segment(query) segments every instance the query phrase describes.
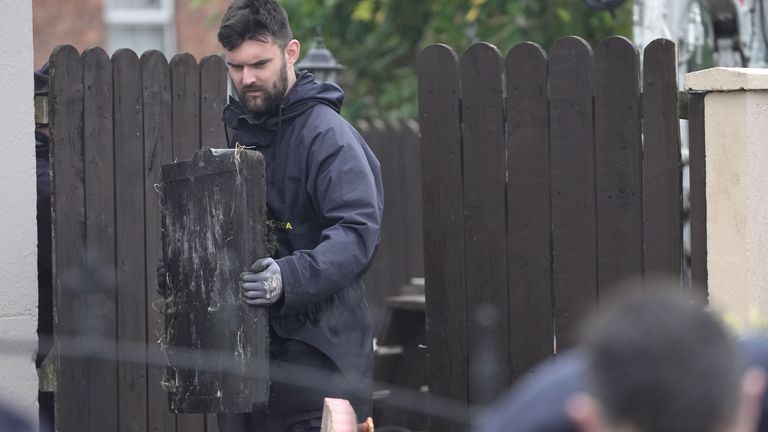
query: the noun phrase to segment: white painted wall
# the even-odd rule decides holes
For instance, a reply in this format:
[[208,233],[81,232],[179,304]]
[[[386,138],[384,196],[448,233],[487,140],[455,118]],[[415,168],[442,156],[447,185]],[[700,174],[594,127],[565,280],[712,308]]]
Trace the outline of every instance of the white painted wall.
[[4,84],[0,85],[0,141],[0,205],[2,209],[0,226],[0,399],[36,419],[37,401],[37,376],[33,359],[36,347],[37,295],[36,240],[36,185],[34,144],[32,0],[0,0],[0,75]]

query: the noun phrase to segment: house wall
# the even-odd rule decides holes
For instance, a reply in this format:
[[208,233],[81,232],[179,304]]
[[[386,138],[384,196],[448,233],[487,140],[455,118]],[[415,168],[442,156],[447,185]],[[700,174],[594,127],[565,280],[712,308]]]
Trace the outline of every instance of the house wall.
[[[105,0],[33,0],[34,18],[34,42],[35,54],[34,63],[38,68],[46,61],[55,47],[62,44],[71,44],[81,51],[92,46],[106,47],[106,26],[104,22],[102,5]],[[221,49],[217,41],[218,20],[210,17],[218,18],[229,3],[229,0],[210,0],[204,7],[197,9],[191,7],[192,0],[177,0],[176,5],[177,52],[189,52],[199,59],[206,55],[219,53]]]
[[36,173],[34,141],[32,5],[32,0],[0,0],[0,62],[0,74],[8,85],[0,85],[0,135],[2,139],[3,156],[0,160],[0,200],[3,210],[0,220],[0,290],[0,380],[2,384],[0,399],[36,420],[38,382],[33,358],[36,350],[37,301],[36,232]]

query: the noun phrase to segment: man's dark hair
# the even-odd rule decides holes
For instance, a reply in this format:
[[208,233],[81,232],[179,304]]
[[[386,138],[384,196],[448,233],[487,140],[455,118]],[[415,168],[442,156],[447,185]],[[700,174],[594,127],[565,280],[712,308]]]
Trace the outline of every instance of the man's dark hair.
[[233,0],[227,9],[222,18],[218,34],[218,40],[225,49],[229,51],[234,50],[247,40],[257,40],[263,42],[275,42],[282,50],[286,47],[289,41],[293,39],[293,35],[289,23],[286,11],[276,0]]
[[606,420],[613,425],[628,424],[643,432],[711,432],[729,424],[735,417],[738,405],[740,384],[744,366],[731,337],[715,317],[708,313],[699,302],[693,302],[677,295],[653,291],[627,297],[612,305],[589,329],[584,343],[588,361],[588,376],[590,391],[603,408]]

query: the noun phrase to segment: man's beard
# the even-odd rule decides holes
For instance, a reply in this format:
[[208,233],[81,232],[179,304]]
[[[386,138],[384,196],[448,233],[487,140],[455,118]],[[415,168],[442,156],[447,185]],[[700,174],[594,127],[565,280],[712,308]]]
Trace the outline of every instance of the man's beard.
[[[280,104],[286,92],[288,85],[288,81],[287,68],[284,59],[277,79],[270,88],[256,84],[252,84],[242,87],[239,92],[240,101],[245,105],[249,112],[255,115],[262,115],[270,112],[276,109]],[[247,95],[249,91],[261,91],[260,95],[257,97]]]

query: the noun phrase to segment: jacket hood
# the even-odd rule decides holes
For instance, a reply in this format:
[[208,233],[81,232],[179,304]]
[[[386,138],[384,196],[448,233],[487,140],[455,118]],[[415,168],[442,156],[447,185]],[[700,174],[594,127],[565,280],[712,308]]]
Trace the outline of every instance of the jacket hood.
[[245,146],[264,146],[272,144],[282,131],[283,126],[289,126],[291,122],[312,107],[319,104],[326,105],[339,113],[344,99],[344,93],[337,85],[329,83],[318,83],[311,73],[304,71],[299,74],[295,83],[286,95],[277,109],[261,115],[254,115],[237,99],[230,97],[228,105],[224,108],[223,119],[226,126],[235,131],[235,135],[233,141]]

